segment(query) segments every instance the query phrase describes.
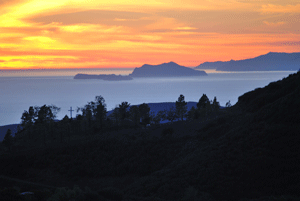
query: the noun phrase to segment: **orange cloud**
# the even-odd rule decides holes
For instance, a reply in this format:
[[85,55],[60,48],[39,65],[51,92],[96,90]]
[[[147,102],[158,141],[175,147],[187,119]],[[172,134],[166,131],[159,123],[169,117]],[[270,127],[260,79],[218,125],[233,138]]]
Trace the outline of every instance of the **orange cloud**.
[[247,1],[237,0],[219,0],[213,1],[205,0],[193,1],[170,0],[128,1],[124,0],[100,1],[88,1],[75,0],[71,2],[67,0],[47,0],[43,1],[33,0],[16,0],[11,3],[7,1],[1,1],[0,16],[0,68],[63,68],[70,67],[74,68],[93,67],[137,67],[145,63],[156,64],[164,62],[173,61],[185,66],[195,66],[206,61],[241,59],[257,56],[271,51],[290,52],[300,51],[300,30],[295,27],[300,27],[297,13],[298,5],[289,0],[285,3],[290,5],[270,4],[270,0],[251,0]]
[[265,14],[270,13],[300,13],[300,4],[294,5],[278,5],[268,4],[266,5],[262,5],[261,12]]
[[269,26],[273,27],[277,27],[285,24],[285,22],[278,22],[274,23],[274,22],[263,21],[263,23]]

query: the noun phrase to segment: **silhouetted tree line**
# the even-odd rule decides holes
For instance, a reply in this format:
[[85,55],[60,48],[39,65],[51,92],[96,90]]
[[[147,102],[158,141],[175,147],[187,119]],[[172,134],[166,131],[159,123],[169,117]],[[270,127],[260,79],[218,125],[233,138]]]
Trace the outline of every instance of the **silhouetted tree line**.
[[[197,103],[197,107],[193,107],[188,111],[184,95],[181,94],[175,104],[175,106],[167,110],[158,111],[157,113],[150,111],[150,107],[145,103],[138,105],[130,106],[130,103],[125,101],[115,107],[111,113],[107,116],[107,108],[105,100],[102,96],[96,96],[94,101],[89,102],[82,107],[77,107],[77,112],[82,112],[73,119],[70,119],[67,115],[60,121],[55,120],[57,114],[61,109],[54,105],[44,105],[40,107],[36,106],[30,106],[28,111],[24,111],[21,117],[21,127],[17,133],[15,134],[16,138],[37,143],[41,145],[54,141],[59,142],[63,142],[70,139],[72,136],[83,135],[88,136],[108,131],[117,130],[125,128],[142,128],[151,125],[159,125],[163,121],[167,120],[171,122],[178,120],[184,121],[185,120],[189,121],[197,119],[204,120],[217,116],[220,112],[220,105],[216,97],[211,101],[204,93]],[[8,131],[3,141],[3,143],[9,150],[14,142],[14,139],[11,134],[11,131]],[[226,105],[226,107],[231,107],[230,100]]]

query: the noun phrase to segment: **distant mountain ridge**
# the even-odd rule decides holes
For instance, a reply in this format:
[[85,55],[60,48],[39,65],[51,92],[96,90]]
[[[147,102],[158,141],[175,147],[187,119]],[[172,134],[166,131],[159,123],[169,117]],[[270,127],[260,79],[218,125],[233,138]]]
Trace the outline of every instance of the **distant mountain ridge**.
[[153,65],[145,64],[141,67],[139,68],[135,68],[134,71],[128,76],[135,77],[174,77],[193,76],[205,76],[207,75],[205,71],[201,71],[192,69],[187,67],[181,66],[173,62],[168,62],[170,63],[165,63],[157,65]]
[[205,62],[194,68],[196,69],[215,69],[218,71],[287,71],[285,70],[297,71],[300,66],[300,53],[286,53],[270,52],[267,54],[263,55],[253,58],[242,60],[221,61],[213,62]]

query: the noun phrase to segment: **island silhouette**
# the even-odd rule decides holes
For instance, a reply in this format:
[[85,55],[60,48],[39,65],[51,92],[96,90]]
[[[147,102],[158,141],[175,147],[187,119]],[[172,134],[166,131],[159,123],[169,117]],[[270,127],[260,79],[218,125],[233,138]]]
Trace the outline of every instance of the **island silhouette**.
[[242,60],[219,61],[215,62],[205,62],[194,68],[195,69],[215,69],[218,71],[291,71],[298,71],[300,64],[300,53],[288,53],[268,52],[270,53],[253,58]]
[[97,75],[89,74],[76,74],[74,77],[74,79],[100,79],[108,81],[115,81],[128,80],[132,80],[133,78],[129,76],[118,75],[112,74],[101,74]]
[[112,74],[108,75],[104,74],[97,75],[85,74],[76,74],[73,79],[100,79],[110,81],[132,80],[133,78],[142,77],[177,77],[198,76],[207,76],[206,72],[204,71],[197,70],[182,66],[181,66],[174,62],[168,62],[170,63],[165,63],[157,65],[153,65],[145,64],[139,68],[135,68],[131,74],[127,75],[118,75]]
[[165,63],[157,65],[153,65],[145,64],[141,67],[139,68],[135,68],[134,71],[128,76],[135,77],[174,77],[193,76],[205,76],[207,75],[205,71],[200,71],[192,69],[187,67],[181,66],[174,62],[168,62],[170,63]]

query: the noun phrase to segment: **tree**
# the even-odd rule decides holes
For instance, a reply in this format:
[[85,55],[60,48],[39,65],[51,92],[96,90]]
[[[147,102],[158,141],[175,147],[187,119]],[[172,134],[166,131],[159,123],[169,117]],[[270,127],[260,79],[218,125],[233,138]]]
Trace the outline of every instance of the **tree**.
[[36,112],[32,106],[30,106],[28,110],[28,112],[25,110],[22,115],[21,119],[22,119],[21,123],[22,127],[27,127],[29,125],[33,125],[34,121],[35,121],[36,113]]
[[70,139],[70,120],[68,116],[66,114],[63,119],[60,122],[60,124],[61,126],[59,131],[60,133],[61,142],[63,142],[63,135],[64,133],[68,135]]
[[218,102],[216,97],[214,97],[212,104],[213,111],[217,112],[220,108],[220,103]]
[[158,111],[156,115],[153,115],[152,121],[156,124],[157,124],[161,123],[159,122],[166,119],[166,110],[162,110],[164,111]]
[[159,113],[155,114],[154,112],[152,112],[151,117],[151,122],[152,122],[157,125],[158,124],[160,123],[161,119],[161,117],[157,114]]
[[101,96],[96,96],[95,99],[96,109],[95,107],[94,113],[97,124],[101,129],[103,127],[103,123],[106,118],[107,112],[105,101],[103,97]]
[[185,97],[181,94],[175,104],[176,108],[176,115],[181,118],[181,121],[183,121],[183,118],[187,111],[187,102],[185,102],[184,98]]
[[211,113],[213,109],[212,105],[212,101],[208,101],[207,103],[206,101],[206,105],[204,109],[205,114],[207,117],[210,113],[211,115]]
[[140,114],[139,107],[134,105],[135,106],[131,106],[129,110],[129,115],[131,120],[134,122],[135,126],[137,126],[140,122],[141,115]]
[[97,129],[103,127],[104,120],[106,119],[107,111],[105,100],[100,94],[99,96],[95,96],[95,100],[87,103],[84,107],[80,108],[80,107],[77,108],[77,112],[81,111],[82,113],[82,118],[81,122],[85,130],[92,128],[92,126],[96,127]]
[[231,105],[230,100],[226,103],[225,107],[227,108],[231,107]]
[[95,104],[98,105],[102,104],[103,105],[106,107],[105,100],[100,94],[99,96],[95,96]]
[[121,120],[125,120],[124,119],[129,117],[129,111],[127,110],[130,105],[128,102],[121,102],[123,103],[119,104],[119,108],[120,116]]
[[207,94],[203,94],[201,98],[199,100],[197,104],[197,108],[200,109],[205,109],[206,108],[209,103],[210,105],[210,102],[207,96],[205,95]]
[[176,115],[176,111],[174,107],[171,107],[166,113],[166,119],[172,122],[173,124],[173,121],[179,116]]
[[13,143],[13,140],[12,133],[11,129],[8,129],[4,138],[2,142],[4,145],[5,146],[10,150]]
[[162,120],[166,120],[166,110],[161,110],[163,111],[160,111],[157,113],[157,117],[158,115],[161,119]]
[[113,110],[112,114],[111,112],[111,116],[115,121],[118,126],[119,125],[120,115],[119,108],[117,105]]
[[77,112],[78,111],[81,110],[83,119],[87,121],[87,122],[91,122],[91,121],[93,117],[93,110],[95,103],[91,101],[92,102],[88,102],[88,104],[87,104],[83,107],[82,108],[78,108]]
[[199,112],[193,105],[192,107],[187,113],[187,120],[189,120],[198,119],[199,117]]
[[32,127],[35,121],[36,115],[37,117],[37,111],[32,107],[34,106],[30,106],[27,112],[26,110],[25,110],[22,115],[21,120],[21,125],[23,129],[27,131],[29,139],[30,137],[31,139]]
[[197,109],[200,117],[201,116],[207,117],[211,111],[212,110],[211,106],[211,102],[210,101],[206,95],[207,94],[203,94],[201,98],[199,100],[197,104]]
[[54,105],[44,105],[41,107],[37,107],[36,105],[35,109],[37,112],[37,119],[35,120],[35,124],[36,124],[38,129],[40,133],[43,133],[43,140],[45,144],[46,142],[46,137],[49,132],[52,140],[54,140],[55,139],[54,134],[55,133],[54,130],[55,128],[53,124],[54,124],[54,120],[56,116],[56,115],[60,110],[61,109]]
[[49,123],[53,121],[55,119],[56,115],[60,110],[61,109],[54,105],[44,105],[41,107],[35,107],[35,109],[37,112],[37,118],[35,122],[37,123],[41,123],[41,124],[45,123]]
[[140,105],[139,106],[139,110],[142,123],[142,124],[146,125],[150,123],[150,106],[149,108],[148,104],[144,103]]
[[88,102],[85,106],[81,108],[77,108],[77,112],[80,111],[82,112],[82,116],[89,120],[96,119],[98,115],[98,118],[105,118],[106,116],[107,111],[106,107],[105,100],[102,96],[95,96],[95,101]]

